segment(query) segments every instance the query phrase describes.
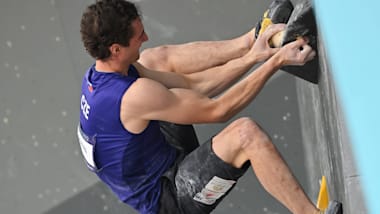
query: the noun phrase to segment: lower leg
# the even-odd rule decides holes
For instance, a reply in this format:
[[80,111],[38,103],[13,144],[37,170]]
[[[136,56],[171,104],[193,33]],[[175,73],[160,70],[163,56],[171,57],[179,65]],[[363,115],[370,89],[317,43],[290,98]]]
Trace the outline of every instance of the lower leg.
[[[219,143],[219,145],[213,145],[213,148],[216,154],[224,160],[232,164],[236,167],[241,167],[246,160],[250,160],[253,169],[258,179],[267,192],[269,193],[289,209],[292,213],[301,214],[313,214],[318,213],[318,210],[306,195],[302,188],[288,167],[275,147],[270,141],[269,137],[252,121],[248,119],[242,119],[223,130],[223,133],[217,135],[214,139],[214,144]],[[237,142],[235,145],[231,147],[232,142]],[[225,145],[222,144],[224,140]]]
[[318,210],[316,208],[306,195],[302,188],[278,152],[271,143],[272,146],[267,146],[261,149],[256,152],[252,152],[249,157],[254,171],[257,177],[264,188],[272,195],[287,207],[292,213],[307,214],[312,214],[317,213]]
[[175,45],[166,45],[155,48],[148,49],[142,52],[139,62],[148,68],[154,70],[175,72],[187,74],[202,71],[212,67],[224,64],[231,60],[242,56],[248,52],[254,42],[254,28],[252,30],[239,37],[230,40],[216,41],[201,41]]

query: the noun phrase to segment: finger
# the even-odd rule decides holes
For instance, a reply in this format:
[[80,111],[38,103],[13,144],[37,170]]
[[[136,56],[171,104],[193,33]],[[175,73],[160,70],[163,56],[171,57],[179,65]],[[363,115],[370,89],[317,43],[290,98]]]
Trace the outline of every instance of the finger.
[[305,64],[308,60],[309,61],[315,57],[316,53],[309,45],[303,45],[302,47],[301,54],[303,57]]
[[285,45],[284,47],[287,46],[293,49],[302,49],[303,46],[308,44],[306,42],[304,39],[300,38],[296,40]]
[[316,53],[314,50],[310,52],[306,59],[306,61],[310,61],[310,60],[314,59],[315,55],[316,57]]
[[284,24],[273,24],[271,25],[264,31],[263,36],[267,39],[271,38],[273,35],[285,29],[286,25]]
[[301,47],[301,51],[307,53],[307,54],[313,51],[312,47],[306,44],[303,44]]
[[300,37],[303,38],[306,42],[307,43],[311,42],[310,41],[310,39],[308,37],[304,36],[305,37]]

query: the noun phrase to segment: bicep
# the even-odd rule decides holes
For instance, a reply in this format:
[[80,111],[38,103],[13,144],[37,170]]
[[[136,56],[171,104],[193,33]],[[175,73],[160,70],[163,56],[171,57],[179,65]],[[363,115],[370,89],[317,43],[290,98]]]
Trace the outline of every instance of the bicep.
[[214,104],[214,100],[204,96],[191,90],[178,88],[174,88],[167,91],[166,95],[162,96],[164,98],[157,102],[161,102],[154,111],[152,111],[146,116],[151,117],[157,117],[162,120],[167,120],[171,122],[182,124],[191,124],[200,123],[215,122],[214,112],[215,112]]
[[133,112],[133,115],[137,115],[141,120],[161,120],[175,123],[184,124],[215,122],[217,118],[215,109],[216,105],[214,100],[190,90],[178,88],[168,89],[160,83],[147,79],[139,79],[131,87],[131,93],[125,95],[127,96],[124,102],[128,102],[128,111]]

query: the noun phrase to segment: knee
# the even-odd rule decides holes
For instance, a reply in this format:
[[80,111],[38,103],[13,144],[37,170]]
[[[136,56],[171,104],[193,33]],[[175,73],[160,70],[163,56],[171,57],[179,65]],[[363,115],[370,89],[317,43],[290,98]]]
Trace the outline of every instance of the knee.
[[244,150],[259,150],[265,148],[273,148],[274,146],[271,142],[270,138],[269,137],[261,127],[256,122],[249,118],[245,117],[237,120],[236,120],[239,139],[239,146]]
[[161,46],[157,47],[151,48],[146,49],[141,52],[139,62],[146,67],[153,70],[162,71],[170,71],[168,60],[168,47],[166,46]]
[[223,160],[228,163],[230,163],[235,167],[239,168],[248,160],[252,157],[254,157],[256,153],[260,153],[261,150],[275,149],[269,138],[265,132],[261,128],[258,124],[249,118],[245,117],[237,119],[228,126],[221,132],[213,138],[213,149],[216,154]]

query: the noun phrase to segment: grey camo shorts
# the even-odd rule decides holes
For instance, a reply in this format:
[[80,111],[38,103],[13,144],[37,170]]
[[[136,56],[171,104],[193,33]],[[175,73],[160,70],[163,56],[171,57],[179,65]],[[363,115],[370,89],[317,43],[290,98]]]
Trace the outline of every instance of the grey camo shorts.
[[168,142],[172,145],[177,148],[178,152],[177,158],[173,166],[162,176],[161,181],[160,214],[207,214],[211,212],[235,186],[237,181],[246,171],[250,166],[249,161],[241,168],[236,168],[226,163],[215,154],[212,149],[212,138],[200,145],[199,144],[193,126],[189,125],[180,125],[169,123],[161,122],[161,128]]

